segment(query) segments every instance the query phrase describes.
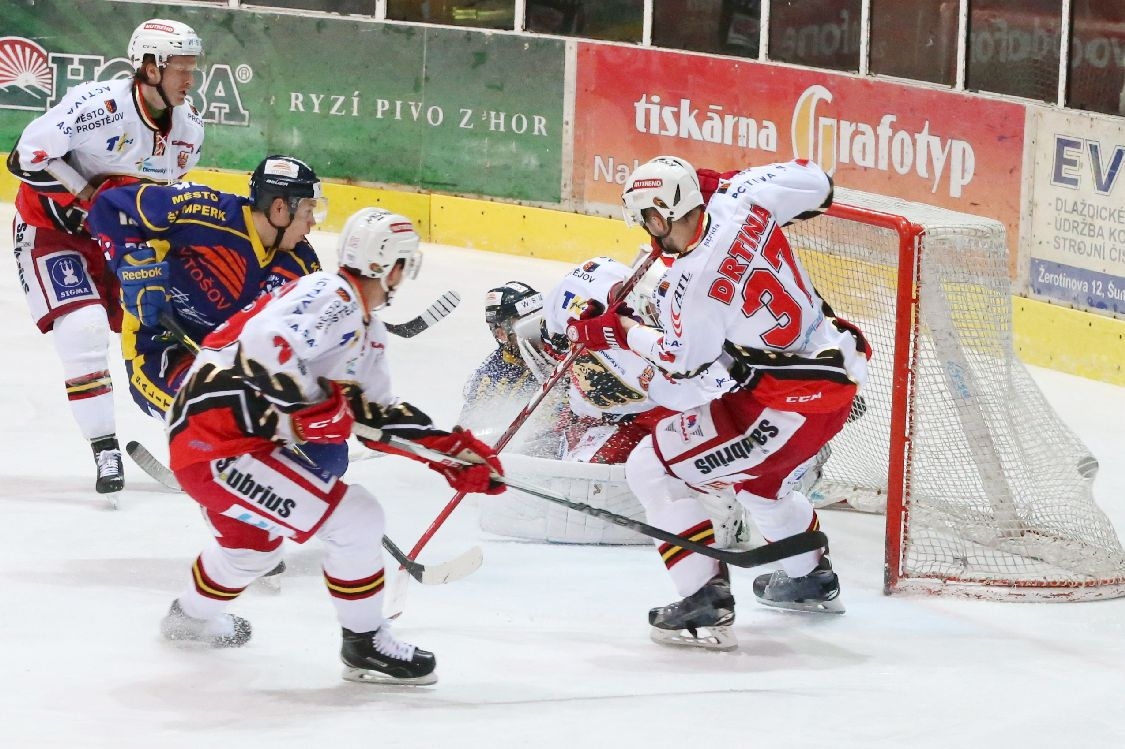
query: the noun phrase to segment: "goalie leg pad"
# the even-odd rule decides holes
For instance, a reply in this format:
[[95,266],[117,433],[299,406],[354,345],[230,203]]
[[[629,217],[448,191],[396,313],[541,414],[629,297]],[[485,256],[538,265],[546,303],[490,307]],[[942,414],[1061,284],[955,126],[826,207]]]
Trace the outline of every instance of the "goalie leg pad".
[[[480,528],[486,532],[526,539],[559,543],[621,545],[649,543],[648,539],[632,530],[526,495],[513,488],[506,493],[480,503]],[[638,520],[644,520],[644,511],[625,482],[623,468],[619,465],[595,464],[534,457],[515,453],[505,453],[504,462],[507,470],[567,499],[603,509]]]
[[[482,530],[500,535],[557,543],[618,545],[649,543],[647,538],[633,531],[575,511],[528,496],[512,488],[505,494],[480,502],[480,525]],[[554,477],[534,476],[533,481],[545,489],[577,502],[608,510],[638,520],[644,520],[644,512],[625,482],[602,481],[580,477]]]

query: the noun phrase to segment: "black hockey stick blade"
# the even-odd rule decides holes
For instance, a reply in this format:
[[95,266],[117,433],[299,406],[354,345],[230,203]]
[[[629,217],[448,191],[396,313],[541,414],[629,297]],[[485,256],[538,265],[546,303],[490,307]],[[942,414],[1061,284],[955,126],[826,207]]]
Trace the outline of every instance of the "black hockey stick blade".
[[142,445],[136,441],[129,441],[126,446],[126,452],[135,463],[149,476],[168,489],[179,492],[182,488],[170,469],[164,465]]
[[398,324],[384,323],[389,332],[399,337],[406,338],[414,337],[427,329],[448,315],[459,305],[461,298],[457,292],[451,290],[446,292],[420,315],[404,323]]
[[456,581],[465,577],[476,571],[483,563],[483,554],[480,546],[474,546],[453,559],[438,565],[425,565],[409,559],[405,553],[388,538],[384,535],[383,546],[416,581],[428,585],[438,585]]
[[639,532],[662,541],[676,545],[686,550],[716,559],[736,567],[754,567],[778,561],[782,559],[825,547],[828,541],[826,535],[820,531],[805,531],[753,549],[741,551],[722,549],[699,543],[640,521],[600,508],[569,500],[564,497],[512,478],[504,477],[503,481],[510,487],[531,495]]
[[[582,513],[599,518],[694,552],[740,567],[756,567],[827,546],[827,537],[822,531],[805,531],[750,550],[738,551],[715,548],[605,509],[570,500],[560,495],[511,477],[505,476],[496,478],[511,488]],[[450,465],[465,465],[469,462],[425,447],[415,442],[386,434],[379,430],[357,422],[353,429],[356,434],[366,439],[380,441],[399,449]]]

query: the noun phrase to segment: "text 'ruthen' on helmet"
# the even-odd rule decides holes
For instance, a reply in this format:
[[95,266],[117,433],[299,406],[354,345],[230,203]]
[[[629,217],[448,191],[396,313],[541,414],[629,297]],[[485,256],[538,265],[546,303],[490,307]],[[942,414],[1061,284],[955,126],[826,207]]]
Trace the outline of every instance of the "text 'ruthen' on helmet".
[[672,156],[659,156],[636,168],[625,183],[622,196],[625,221],[629,226],[645,226],[645,218],[643,212],[647,209],[653,209],[668,223],[681,219],[692,209],[703,205],[704,201],[696,171],[692,165],[682,159]]
[[134,30],[128,45],[127,55],[134,68],[139,68],[143,64],[146,55],[152,55],[157,66],[162,68],[167,64],[168,58],[176,55],[199,57],[203,55],[202,41],[191,27],[178,21],[162,19],[151,19],[142,23]]

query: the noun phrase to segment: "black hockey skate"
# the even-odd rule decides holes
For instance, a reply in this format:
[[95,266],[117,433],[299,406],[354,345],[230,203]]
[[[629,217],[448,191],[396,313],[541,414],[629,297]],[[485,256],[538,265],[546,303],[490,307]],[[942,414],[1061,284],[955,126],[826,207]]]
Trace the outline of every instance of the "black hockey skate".
[[388,623],[373,632],[358,633],[342,628],[343,641],[341,651],[341,659],[346,667],[342,675],[345,680],[364,683],[416,686],[429,685],[437,682],[436,661],[434,654],[398,640],[392,635]]
[[786,572],[780,570],[757,577],[753,584],[754,593],[760,603],[768,606],[795,611],[842,614],[846,610],[838,597],[840,590],[838,578],[832,567],[828,557],[824,556],[810,573],[801,577],[789,577]]
[[193,618],[184,613],[176,599],[172,604],[168,613],[161,622],[161,632],[166,639],[179,642],[196,642],[203,643],[215,648],[227,648],[240,647],[250,640],[252,632],[251,624],[246,619],[230,614],[223,614],[213,620],[205,620]]
[[[100,494],[109,494],[121,491],[124,485],[124,480],[122,456],[116,436],[110,435],[90,441],[94,455],[97,468],[96,491]],[[112,505],[116,506],[116,502],[111,501]]]
[[728,573],[724,565],[719,575],[713,578],[697,591],[680,601],[661,607],[652,608],[649,613],[650,636],[653,641],[661,645],[692,647],[715,650],[735,650],[739,642],[729,627],[735,620],[734,602],[730,589]]

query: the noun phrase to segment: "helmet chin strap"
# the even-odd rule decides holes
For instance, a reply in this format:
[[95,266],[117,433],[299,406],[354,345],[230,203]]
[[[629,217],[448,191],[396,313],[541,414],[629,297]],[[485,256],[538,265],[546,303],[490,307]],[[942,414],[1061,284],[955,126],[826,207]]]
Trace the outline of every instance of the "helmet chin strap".
[[163,75],[161,75],[161,80],[155,87],[160,97],[164,104],[167,111],[170,111],[173,107],[163,87]]
[[156,68],[160,77],[156,83],[149,83],[146,76],[142,82],[146,85],[156,90],[163,104],[166,111],[170,111],[173,107],[163,88],[163,69],[158,64]]
[[385,302],[375,309],[379,310],[391,306],[394,293],[394,289],[388,286],[387,281],[387,274],[378,279],[384,292]]
[[266,249],[271,250],[278,249],[285,232],[292,224],[294,218],[293,213],[289,208],[287,203],[287,210],[289,210],[289,222],[283,226],[279,226],[273,222],[271,213],[266,213],[267,223],[277,231],[274,240]]

